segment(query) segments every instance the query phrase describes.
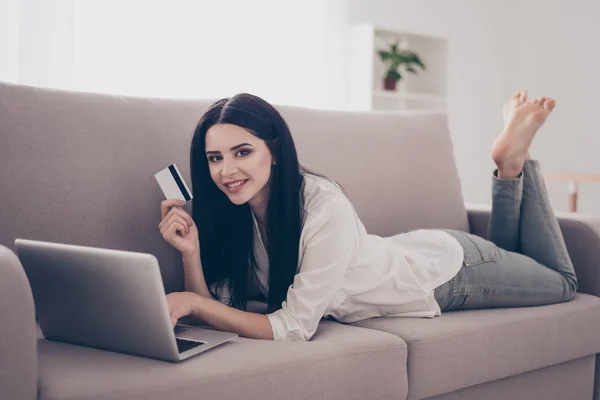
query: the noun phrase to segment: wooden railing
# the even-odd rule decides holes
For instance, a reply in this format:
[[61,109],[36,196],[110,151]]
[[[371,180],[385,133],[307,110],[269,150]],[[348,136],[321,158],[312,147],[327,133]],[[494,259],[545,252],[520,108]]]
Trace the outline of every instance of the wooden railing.
[[570,212],[577,212],[578,183],[600,183],[600,175],[582,174],[551,174],[549,175],[544,175],[544,179],[549,182],[551,181],[568,182],[569,184],[568,204],[568,208]]

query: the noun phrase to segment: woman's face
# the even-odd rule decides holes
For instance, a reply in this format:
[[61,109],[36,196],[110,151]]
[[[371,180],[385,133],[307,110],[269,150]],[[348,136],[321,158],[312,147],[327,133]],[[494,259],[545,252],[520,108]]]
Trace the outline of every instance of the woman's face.
[[[268,188],[267,184],[271,175],[272,156],[265,142],[241,127],[231,124],[217,124],[208,129],[205,141],[207,158],[210,172],[212,179],[219,189],[223,191],[234,204],[241,205],[247,202],[255,209],[260,209],[266,207],[268,196]],[[228,185],[235,182],[234,186]]]

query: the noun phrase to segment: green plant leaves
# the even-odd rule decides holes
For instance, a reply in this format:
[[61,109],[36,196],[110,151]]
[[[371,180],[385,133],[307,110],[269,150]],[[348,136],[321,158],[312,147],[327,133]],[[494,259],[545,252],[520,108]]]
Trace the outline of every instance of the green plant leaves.
[[383,62],[390,60],[392,57],[392,53],[385,51],[378,51],[379,55],[382,61],[385,61]]
[[388,69],[388,70],[385,76],[385,80],[390,79],[397,81],[399,81],[402,77],[400,73],[395,70]]
[[398,70],[401,66],[405,66],[406,71],[417,75],[417,71],[413,65],[419,66],[424,70],[426,69],[425,65],[416,53],[408,50],[399,49],[399,42],[397,41],[390,45],[390,51],[380,50],[377,52],[383,63],[387,65],[388,68],[386,74],[385,79],[389,79],[400,80],[402,77]]

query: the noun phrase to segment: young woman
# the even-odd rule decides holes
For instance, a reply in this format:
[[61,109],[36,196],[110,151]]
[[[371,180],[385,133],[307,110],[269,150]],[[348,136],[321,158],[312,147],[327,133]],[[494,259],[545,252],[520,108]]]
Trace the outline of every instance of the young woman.
[[[443,311],[478,308],[534,306],[570,301],[577,291],[577,279],[559,227],[551,208],[538,162],[530,159],[528,149],[536,133],[555,106],[554,99],[544,98],[527,101],[527,92],[518,92],[504,106],[505,130],[493,143],[492,156],[497,166],[492,177],[493,198],[488,240],[465,232],[445,229],[420,229],[385,238],[367,233],[349,200],[339,185],[300,166],[292,137],[286,124],[276,109],[258,97],[242,94],[215,102],[200,119],[193,138],[190,155],[191,177],[194,196],[192,216],[188,215],[177,200],[162,201],[159,227],[162,237],[182,253],[185,275],[185,292],[168,294],[167,298],[173,325],[182,317],[192,314],[216,328],[252,338],[275,340],[310,340],[323,316],[345,323],[378,316],[436,317]],[[268,303],[267,315],[245,311],[249,299],[258,299]]]

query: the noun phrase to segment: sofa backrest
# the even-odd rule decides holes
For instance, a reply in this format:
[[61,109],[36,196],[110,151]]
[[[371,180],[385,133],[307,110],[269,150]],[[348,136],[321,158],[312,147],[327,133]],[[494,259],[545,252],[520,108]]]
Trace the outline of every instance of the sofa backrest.
[[[14,250],[14,238],[22,238],[151,253],[158,257],[167,291],[183,290],[180,254],[163,240],[158,229],[160,218],[160,202],[164,199],[153,174],[175,162],[189,184],[189,147],[197,121],[211,101],[204,100],[151,99],[64,91],[0,83],[0,243]],[[283,106],[278,108],[290,126],[298,151],[300,162],[308,168],[331,177],[344,187],[369,232],[385,236],[416,228],[451,228],[468,230],[468,224],[445,115],[425,112],[389,113],[362,113],[315,110]]]

